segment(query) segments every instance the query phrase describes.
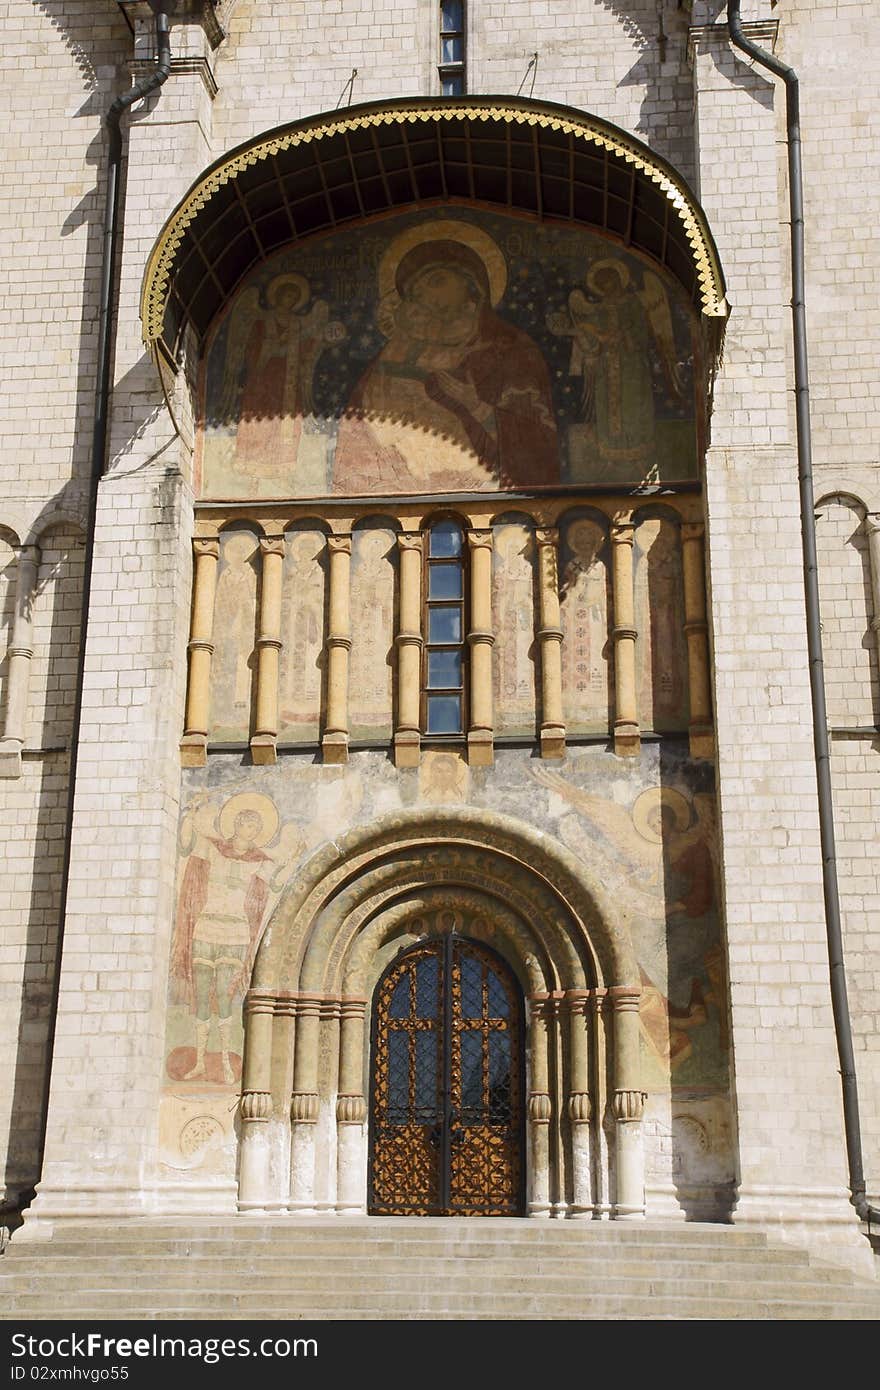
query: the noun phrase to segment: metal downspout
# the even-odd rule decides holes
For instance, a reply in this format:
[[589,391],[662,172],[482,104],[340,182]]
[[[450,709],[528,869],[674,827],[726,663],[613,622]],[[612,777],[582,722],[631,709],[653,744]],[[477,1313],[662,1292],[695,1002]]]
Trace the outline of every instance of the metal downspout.
[[835,844],[831,770],[820,623],[818,573],[812,468],[805,297],[803,192],[798,77],[794,70],[749,40],[743,32],[739,0],[728,0],[727,14],[730,39],[735,46],[785,82],[786,118],[791,234],[792,311],[797,445],[807,630],[814,747],[817,778],[825,912],[832,1006],[840,1070],[851,1201],[861,1221],[880,1226],[880,1211],[867,1202],[863,1165],[857,1085],[845,972]]
[[69,884],[73,824],[91,584],[99,484],[105,468],[112,355],[112,328],[118,290],[117,256],[118,250],[122,150],[121,119],[123,112],[164,84],[171,68],[169,0],[150,0],[156,18],[157,67],[112,102],[105,119],[109,139],[100,286],[97,374],[85,540],[79,649],[72,717],[65,836],[61,881],[56,961],[52,993],[37,1174],[42,1173],[60,980],[61,962]]

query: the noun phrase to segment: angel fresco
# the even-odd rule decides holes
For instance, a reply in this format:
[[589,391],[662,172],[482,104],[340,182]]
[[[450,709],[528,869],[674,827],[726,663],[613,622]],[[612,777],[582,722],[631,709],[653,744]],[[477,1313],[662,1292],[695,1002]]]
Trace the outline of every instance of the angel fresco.
[[275,472],[282,468],[289,478],[297,458],[305,420],[313,411],[313,375],[318,360],[327,345],[345,336],[343,324],[331,320],[327,302],[321,298],[311,302],[310,284],[301,274],[285,273],[273,276],[262,290],[252,285],[239,296],[229,322],[214,416],[221,425],[235,427],[231,467],[244,473]]
[[659,356],[668,390],[674,399],[683,400],[687,385],[678,359],[669,300],[661,279],[644,269],[641,289],[635,285],[630,269],[621,259],[603,258],[592,264],[585,281],[589,295],[579,288],[569,294],[566,310],[548,316],[548,327],[555,335],[573,339],[569,375],[581,378],[581,413],[584,420],[594,422],[595,435],[592,441],[583,427],[573,426],[569,435],[573,480],[583,481],[592,476],[612,478],[634,477],[650,468],[655,440],[655,410],[652,347]]
[[693,1032],[706,1025],[710,1004],[716,1007],[717,1044],[723,1053],[727,1045],[724,969],[715,902],[715,844],[713,797],[700,793],[689,799],[673,788],[650,788],[640,794],[630,808],[584,791],[553,770],[537,765],[532,774],[577,813],[561,818],[560,835],[587,863],[602,861],[604,875],[611,874],[616,887],[633,910],[635,947],[642,975],[641,1023],[644,1035],[655,1052],[674,1072],[693,1054]]
[[[171,959],[172,998],[194,1016],[195,1049],[177,1049],[184,1056],[175,1077],[179,1080],[213,1079],[230,1084],[236,1080],[233,1064],[233,1028],[241,1029],[236,1008],[247,985],[270,900],[280,891],[305,843],[299,827],[289,824],[279,829],[279,817],[273,801],[263,795],[242,791],[221,803],[211,794],[198,798],[181,820],[180,851],[184,859]],[[208,1048],[214,1024],[220,1055],[219,1076],[211,1077]]]

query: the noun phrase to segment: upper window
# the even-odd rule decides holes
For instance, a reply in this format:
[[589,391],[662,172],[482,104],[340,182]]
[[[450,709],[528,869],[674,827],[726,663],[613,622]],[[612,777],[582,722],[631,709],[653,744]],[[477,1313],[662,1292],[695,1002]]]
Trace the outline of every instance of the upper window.
[[442,96],[461,96],[466,90],[465,47],[465,17],[464,0],[440,0],[440,60],[438,69]]
[[461,527],[452,519],[442,519],[430,526],[426,550],[423,691],[423,727],[426,735],[443,736],[463,735],[465,728],[464,692],[465,670],[465,580],[463,535]]

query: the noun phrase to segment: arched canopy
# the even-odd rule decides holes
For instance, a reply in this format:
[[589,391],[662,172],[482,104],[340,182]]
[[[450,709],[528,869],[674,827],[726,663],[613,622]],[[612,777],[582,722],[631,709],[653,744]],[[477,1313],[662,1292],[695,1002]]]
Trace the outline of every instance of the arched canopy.
[[245,276],[277,250],[316,233],[414,205],[467,201],[593,228],[646,255],[679,282],[708,325],[717,346],[727,311],[724,282],[712,236],[697,200],[682,178],[643,143],[605,121],[563,106],[523,99],[470,97],[451,102],[442,98],[407,99],[356,106],[315,116],[262,135],[222,157],[198,179],[169,218],[150,256],[142,289],[141,314],[145,342],[173,355],[187,323],[200,339]]

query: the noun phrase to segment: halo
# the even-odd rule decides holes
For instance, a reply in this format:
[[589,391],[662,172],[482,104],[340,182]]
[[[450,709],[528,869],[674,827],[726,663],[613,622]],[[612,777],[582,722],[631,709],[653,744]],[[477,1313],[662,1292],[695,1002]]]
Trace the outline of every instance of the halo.
[[615,272],[621,289],[625,289],[629,286],[631,278],[628,267],[620,260],[612,258],[604,258],[595,262],[591,267],[586,277],[586,284],[595,294],[602,294],[595,282],[595,276],[602,270],[609,269]]
[[658,844],[662,842],[662,834],[649,824],[649,817],[654,810],[662,806],[668,807],[673,813],[676,830],[683,831],[690,825],[692,818],[691,808],[685,796],[671,788],[652,788],[641,793],[634,803],[631,813],[633,822],[639,833],[648,841]]
[[238,815],[245,811],[257,812],[261,819],[263,827],[253,843],[260,847],[270,842],[276,835],[279,824],[279,815],[273,802],[265,795],[254,793],[240,793],[227,800],[220,812],[218,819],[218,827],[224,839],[229,840],[234,836],[234,824]]
[[507,281],[507,268],[505,258],[498,245],[490,235],[472,224],[457,220],[432,220],[406,229],[391,241],[379,264],[378,279],[379,302],[383,304],[392,296],[396,301],[399,297],[395,285],[397,269],[404,256],[415,247],[430,241],[459,241],[478,255],[485,266],[489,285],[491,304],[496,306],[504,294]]
[[304,302],[308,299],[310,292],[308,281],[301,275],[294,272],[277,274],[267,282],[264,292],[266,302],[271,304],[271,299],[278,289],[286,285],[295,286],[299,292],[299,297],[293,309],[299,309]]

